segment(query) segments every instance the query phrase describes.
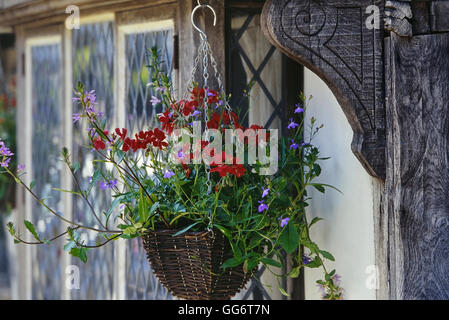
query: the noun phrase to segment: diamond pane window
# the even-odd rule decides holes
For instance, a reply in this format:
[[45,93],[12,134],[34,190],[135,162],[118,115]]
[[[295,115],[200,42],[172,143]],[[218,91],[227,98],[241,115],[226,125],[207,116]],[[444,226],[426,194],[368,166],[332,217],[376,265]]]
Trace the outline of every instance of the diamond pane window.
[[[114,84],[114,22],[99,22],[99,23],[83,24],[79,30],[73,30],[72,41],[73,83],[80,81],[85,85],[86,90],[95,90],[98,104],[95,109],[104,113],[111,124],[115,113],[113,92]],[[113,291],[114,261],[114,243],[110,243],[99,250],[89,250],[88,255],[88,263],[84,264],[77,258],[72,258],[72,263],[78,265],[80,269],[80,290],[71,290],[72,299],[111,299]],[[88,142],[87,132],[88,130],[86,121],[79,121],[74,125],[73,138],[73,153],[74,161],[78,161],[82,165],[77,173],[77,177],[83,190],[87,190],[89,178],[93,175],[95,169],[92,165],[92,161],[96,155],[86,146]],[[81,198],[77,197],[73,199],[73,213],[75,220],[86,225],[94,225],[98,224],[87,204]],[[94,209],[103,222],[105,217],[101,211],[108,206],[110,199],[110,193],[94,186],[90,195]],[[81,238],[92,243],[96,240],[94,233],[83,233]],[[78,105],[74,105],[74,113],[80,112]]]
[[[126,126],[131,132],[137,132],[142,129],[158,126],[156,114],[163,111],[158,105],[154,106],[150,101],[152,96],[158,96],[148,84],[151,80],[151,74],[147,67],[150,58],[148,50],[155,46],[158,48],[161,59],[163,61],[162,70],[171,76],[173,69],[172,61],[173,59],[173,30],[171,28],[166,30],[158,30],[146,32],[132,33],[125,34],[126,74],[125,108]],[[172,297],[168,292],[159,282],[152,272],[152,271],[143,248],[141,238],[128,241],[127,246],[126,271],[126,295],[127,299],[171,299]]]
[[157,96],[157,93],[147,84],[151,82],[151,75],[147,67],[150,62],[150,58],[148,50],[154,47],[158,48],[162,62],[162,70],[170,75],[173,68],[172,64],[173,50],[173,29],[148,32],[127,34],[125,38],[126,66],[126,93],[127,99],[126,110],[127,120],[126,124],[129,129],[134,132],[149,126],[153,127],[158,125],[156,114],[162,112],[161,105],[154,106],[150,101],[152,96]]
[[[260,23],[260,13],[264,1],[253,0],[251,5],[246,2],[233,0],[228,3],[227,12],[227,26],[226,30],[228,43],[227,52],[227,92],[232,94],[231,103],[241,115],[243,125],[259,124],[272,129],[280,129],[280,134],[285,135],[289,116],[292,112],[292,108],[297,101],[300,92],[302,69],[298,64],[284,55],[270,43],[263,33]],[[239,294],[236,298],[245,299],[268,299],[278,293],[276,288],[277,284],[262,266],[254,277],[260,280],[253,279],[247,291]],[[267,290],[261,283],[272,285],[273,290]],[[284,278],[281,284],[286,289],[286,282]]]
[[[47,205],[58,212],[63,211],[60,193],[51,189],[61,185],[61,175],[62,163],[60,159],[62,140],[61,134],[62,130],[61,69],[61,47],[58,43],[48,45],[37,45],[31,47],[31,74],[32,94],[31,101],[33,123],[32,128],[32,179],[35,183],[33,190],[40,198],[44,198]],[[61,248],[62,243],[58,240],[48,245],[34,247],[33,254],[32,275],[32,299],[59,299],[61,295],[62,277],[60,264]],[[32,220],[42,238],[49,239],[60,233],[60,223],[59,219],[51,215],[41,206],[33,200],[32,205]]]

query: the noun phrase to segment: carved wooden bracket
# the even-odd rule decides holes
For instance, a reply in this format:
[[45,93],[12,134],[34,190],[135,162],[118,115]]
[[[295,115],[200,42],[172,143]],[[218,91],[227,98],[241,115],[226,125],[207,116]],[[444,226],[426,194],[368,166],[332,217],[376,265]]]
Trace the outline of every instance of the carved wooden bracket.
[[352,147],[353,152],[370,174],[385,179],[385,107],[383,83],[383,51],[382,41],[383,27],[380,16],[383,11],[384,0],[267,0],[262,15],[262,23],[264,31],[271,42],[289,56],[309,68],[325,81],[337,98],[354,132]]

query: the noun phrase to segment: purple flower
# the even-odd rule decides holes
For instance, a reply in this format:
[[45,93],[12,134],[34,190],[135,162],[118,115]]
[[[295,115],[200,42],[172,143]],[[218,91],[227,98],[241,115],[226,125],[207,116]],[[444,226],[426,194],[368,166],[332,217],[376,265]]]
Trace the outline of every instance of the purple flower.
[[0,166],[3,167],[7,168],[11,159],[12,158],[7,158],[2,162],[0,162]]
[[185,155],[182,151],[182,149],[180,149],[177,154],[178,158],[184,158]]
[[303,147],[308,147],[312,145],[309,143],[305,143],[305,142],[300,145]]
[[96,104],[96,95],[95,90],[91,90],[90,92],[85,91],[85,98],[84,102],[89,102],[91,104]]
[[332,279],[334,283],[334,285],[338,285],[337,286],[340,284],[341,280],[341,276],[338,274],[334,274],[334,277],[333,275]]
[[167,169],[163,177],[167,179],[168,179],[175,175],[176,174],[172,171],[168,170]]
[[196,116],[200,114],[201,114],[201,112],[197,110],[195,110],[192,115],[192,116]]
[[292,149],[296,150],[299,146],[299,145],[295,143],[293,139],[291,139],[292,144],[290,145],[290,149]]
[[162,101],[155,96],[152,96],[151,100],[149,101],[154,105],[155,105],[161,102]]
[[158,88],[157,86],[156,91],[161,92],[165,92],[166,90],[166,88],[162,86],[159,87]]
[[258,211],[260,213],[266,210],[268,210],[268,206],[261,200],[259,201],[257,202],[259,202]]
[[281,228],[285,227],[288,223],[290,219],[289,217],[283,218],[281,216],[280,221],[281,219],[280,226]]
[[288,129],[292,129],[297,127],[299,126],[298,124],[294,122],[292,118],[290,118],[290,122],[288,126]]
[[294,105],[297,107],[294,111],[295,115],[297,113],[303,113],[304,111],[303,107],[302,109],[298,104]]
[[263,186],[262,188],[262,192],[263,190],[262,194],[262,198],[263,198],[267,196],[269,192],[269,188],[266,188],[266,190]]
[[303,262],[305,265],[309,264],[312,260],[309,256],[305,255],[303,255]]
[[0,156],[4,156],[7,157],[12,156],[14,155],[7,146],[5,146],[4,142],[0,140]]
[[25,169],[25,165],[19,164],[18,163],[17,170],[18,172],[24,170]]
[[100,184],[100,188],[103,190],[111,189],[115,187],[117,184],[117,180],[111,180],[109,181],[101,181]]
[[102,118],[104,115],[104,113],[100,111],[100,112],[97,113],[97,117]]
[[80,114],[76,113],[75,113],[72,115],[73,123],[75,123],[81,119],[81,118]]

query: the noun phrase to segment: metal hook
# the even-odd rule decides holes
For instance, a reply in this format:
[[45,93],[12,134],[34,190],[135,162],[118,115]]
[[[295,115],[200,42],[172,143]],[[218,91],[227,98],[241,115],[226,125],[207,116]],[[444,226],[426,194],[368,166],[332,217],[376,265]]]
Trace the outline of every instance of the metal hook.
[[205,4],[200,4],[199,0],[197,0],[198,5],[192,10],[191,17],[191,22],[193,26],[198,32],[205,37],[206,37],[206,35],[204,31],[203,31],[195,24],[194,19],[194,15],[196,11],[200,8],[208,8],[212,11],[214,15],[214,19],[213,26],[217,25],[216,24],[216,13],[214,9],[209,5]]

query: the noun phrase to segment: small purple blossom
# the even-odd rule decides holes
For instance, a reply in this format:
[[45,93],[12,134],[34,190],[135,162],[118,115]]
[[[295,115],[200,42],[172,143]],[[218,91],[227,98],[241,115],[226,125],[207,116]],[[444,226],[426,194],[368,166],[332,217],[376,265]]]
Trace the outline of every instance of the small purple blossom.
[[299,145],[295,143],[293,139],[291,139],[292,144],[290,145],[290,149],[292,149],[296,150],[299,146]]
[[201,114],[201,112],[197,110],[195,110],[192,115],[193,116],[195,117],[196,116],[200,114]]
[[299,126],[298,124],[294,122],[292,118],[290,118],[290,122],[287,128],[290,129],[291,129],[295,128]]
[[75,113],[72,115],[73,123],[75,123],[81,119],[81,115],[77,113]]
[[158,87],[156,89],[157,92],[162,92],[163,94],[166,90],[166,88],[162,86]]
[[312,145],[309,143],[305,143],[305,142],[300,145],[303,147],[308,147]]
[[267,188],[265,189],[263,186],[262,188],[262,195],[261,197],[263,198],[267,196],[270,190],[271,189]]
[[268,206],[262,201],[264,200],[259,200],[261,201],[257,201],[259,202],[258,211],[260,213],[264,211],[268,210]]
[[281,216],[280,221],[281,219],[280,226],[281,228],[285,227],[288,223],[290,219],[289,217],[283,218]]
[[313,259],[306,255],[303,255],[303,262],[305,265],[309,264],[312,260]]
[[8,158],[4,159],[1,163],[0,161],[0,166],[6,168],[7,168],[11,159],[12,158]]
[[117,180],[113,179],[115,180],[105,181],[101,181],[100,184],[100,188],[103,190],[111,189],[115,187],[116,187],[117,183]]
[[163,177],[167,179],[168,179],[175,175],[176,174],[172,171],[168,170],[167,169]]
[[90,92],[85,91],[85,97],[84,102],[89,102],[91,104],[96,104],[96,95],[95,90],[91,90]]
[[177,154],[178,158],[184,158],[185,156],[185,155],[182,151],[182,149],[180,149]]
[[334,276],[332,278],[333,281],[336,286],[338,286],[340,284],[341,280],[341,276],[338,274],[334,274]]
[[5,145],[3,141],[0,140],[0,156],[9,157],[14,155],[15,154],[11,152],[9,148]]
[[305,110],[301,107],[300,106],[299,104],[294,105],[297,107],[294,111],[295,114],[299,113],[303,113],[304,111]]
[[151,100],[149,101],[154,105],[155,105],[161,102],[161,100],[155,96],[152,96]]
[[17,170],[18,172],[23,171],[25,169],[25,165],[19,164],[18,163]]

